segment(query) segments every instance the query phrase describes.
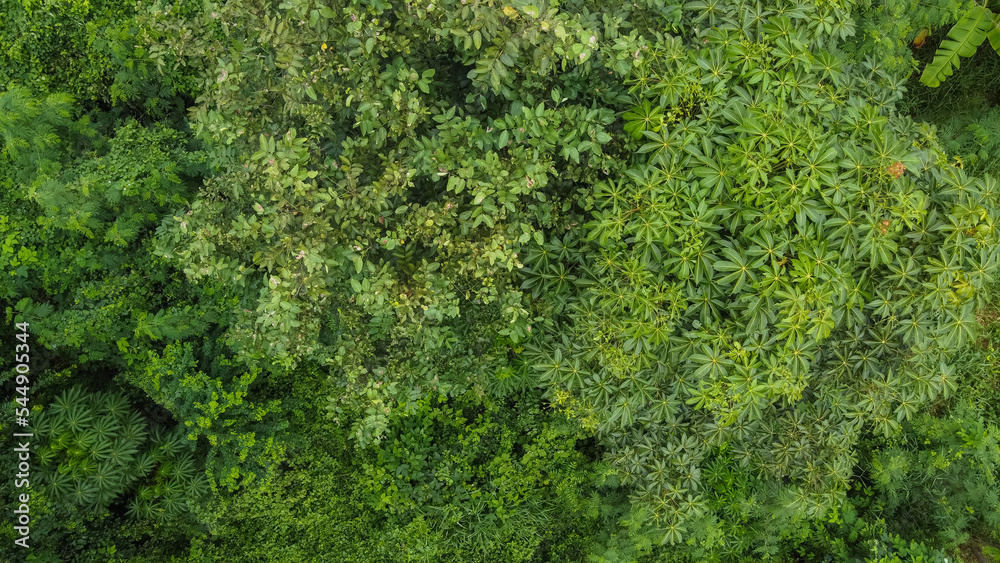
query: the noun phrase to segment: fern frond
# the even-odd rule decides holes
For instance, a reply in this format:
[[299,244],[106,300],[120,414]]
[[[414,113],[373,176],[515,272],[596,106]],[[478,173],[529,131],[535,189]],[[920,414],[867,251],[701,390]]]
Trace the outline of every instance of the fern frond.
[[939,47],[932,62],[926,67],[919,81],[930,87],[937,87],[960,66],[960,57],[971,57],[989,34],[994,49],[1000,46],[1000,34],[996,28],[995,15],[985,7],[977,6],[970,15],[964,17],[955,24]]

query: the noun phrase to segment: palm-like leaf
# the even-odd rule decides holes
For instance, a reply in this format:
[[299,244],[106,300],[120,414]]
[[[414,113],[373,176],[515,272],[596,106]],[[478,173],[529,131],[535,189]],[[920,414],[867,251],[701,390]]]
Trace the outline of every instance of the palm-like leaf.
[[72,464],[72,472],[75,477],[82,477],[90,474],[96,469],[97,465],[93,459],[89,457],[85,457]]
[[88,398],[88,402],[92,405],[95,416],[100,416],[106,414],[105,401],[109,399],[113,394],[109,391],[99,391],[91,394]]
[[[72,434],[67,423],[66,422],[64,416],[50,416],[45,423],[48,425],[48,436],[55,447],[56,442],[65,437],[72,440]],[[66,442],[58,447],[65,448],[70,442]]]
[[127,398],[117,393],[109,393],[103,400],[101,403],[101,409],[109,415],[115,418],[123,417],[130,414],[130,405]]
[[163,489],[162,487],[161,495],[166,498],[176,497],[180,497],[184,491],[184,482],[176,476],[163,483]]
[[40,465],[45,466],[49,465],[55,460],[56,456],[56,452],[49,446],[43,446],[36,452],[35,457],[38,461]]
[[63,417],[69,429],[75,432],[80,432],[92,422],[93,416],[89,407],[81,404],[77,404],[70,407],[65,413]]
[[118,432],[122,427],[116,416],[106,414],[94,422],[91,429],[98,437],[106,439],[111,439],[117,436]]
[[152,508],[155,512],[154,518],[158,524],[164,524],[168,520],[171,515],[165,510],[162,501]]
[[648,100],[644,100],[641,104],[634,107],[622,116],[626,122],[624,129],[634,138],[638,140],[643,138],[642,132],[647,130],[659,132],[663,122],[662,109],[658,106],[654,107]]
[[56,472],[47,472],[45,475],[48,482],[47,489],[48,494],[54,498],[61,498],[70,492],[74,483],[73,479],[68,473]]
[[88,454],[95,462],[103,462],[107,460],[111,454],[113,442],[105,438],[97,437],[92,443],[88,449]]
[[122,429],[119,435],[124,439],[132,442],[139,443],[143,441],[148,434],[145,422],[138,413],[133,412],[127,414],[122,420]]
[[141,516],[144,510],[144,506],[145,502],[136,497],[132,499],[129,503],[129,507],[127,511],[127,515],[134,518],[137,518]]
[[92,477],[94,481],[102,491],[110,493],[118,493],[121,486],[123,473],[120,467],[114,465],[109,463],[104,463],[99,465]]
[[174,465],[174,473],[176,477],[185,480],[191,479],[196,474],[196,468],[193,460],[190,454],[181,456],[177,459]]
[[165,518],[175,516],[181,513],[183,509],[183,498],[179,492],[175,494],[165,496],[158,505],[163,509]]
[[75,433],[75,447],[85,451],[89,449],[96,444],[100,437],[94,430],[88,429],[87,430]]
[[46,437],[51,429],[52,427],[50,423],[51,417],[47,415],[45,411],[34,414],[31,420],[31,426],[33,433],[34,433],[41,437]]
[[158,474],[164,478],[169,478],[175,475],[175,465],[173,460],[167,460],[160,464]]
[[144,500],[134,499],[130,505],[128,513],[129,515],[137,518],[156,519],[161,514],[162,510],[155,506],[149,500]]
[[108,460],[117,465],[123,465],[135,459],[135,455],[138,450],[134,442],[130,442],[120,438],[113,442],[112,446],[107,455]]
[[144,500],[151,500],[156,496],[156,492],[152,486],[147,486],[140,489],[137,494],[137,498]]
[[75,406],[79,405],[84,391],[79,386],[75,386],[65,391],[57,397],[49,407],[49,413],[55,415],[61,414],[71,410]]
[[97,495],[98,491],[98,487],[88,479],[80,479],[76,479],[71,488],[69,494],[72,500],[79,506],[84,506],[93,502]]
[[168,431],[161,428],[156,428],[152,435],[151,440],[161,454],[171,454],[178,453],[183,447],[185,439],[183,432],[179,431]]
[[210,489],[209,488],[207,479],[204,473],[197,473],[189,480],[185,491],[188,498],[197,498],[208,493]]
[[146,475],[153,471],[156,464],[156,460],[150,452],[147,452],[140,455],[136,460],[134,468],[136,474]]

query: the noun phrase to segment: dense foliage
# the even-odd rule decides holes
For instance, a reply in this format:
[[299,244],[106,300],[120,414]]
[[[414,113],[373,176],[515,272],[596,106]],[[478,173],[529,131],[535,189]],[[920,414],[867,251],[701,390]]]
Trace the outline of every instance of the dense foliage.
[[[397,562],[908,561],[980,560],[1000,553],[1000,384],[998,315],[1000,87],[988,6],[972,3],[847,0],[566,2],[282,0],[134,4],[0,0],[0,184],[0,292],[8,327],[28,323],[31,400],[9,401],[7,421],[31,411],[31,487],[2,484],[6,499],[30,491],[31,548],[17,547],[13,519],[1,523],[4,558],[14,561],[359,561]],[[24,383],[9,353],[0,376],[16,398]],[[3,467],[17,467],[10,422],[4,422]]]

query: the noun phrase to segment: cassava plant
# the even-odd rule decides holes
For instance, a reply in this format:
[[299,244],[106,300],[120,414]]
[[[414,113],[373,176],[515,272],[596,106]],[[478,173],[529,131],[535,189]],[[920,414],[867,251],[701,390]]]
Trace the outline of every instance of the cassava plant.
[[[635,507],[648,507],[665,543],[693,542],[706,554],[735,558],[751,546],[767,551],[794,522],[820,517],[843,498],[854,472],[860,437],[870,434],[892,436],[929,401],[954,394],[959,384],[949,357],[976,336],[975,310],[986,302],[982,291],[997,267],[998,184],[947,165],[930,129],[894,112],[905,79],[872,60],[846,65],[836,51],[837,29],[809,24],[815,15],[793,1],[760,5],[725,1],[687,3],[682,35],[635,40],[626,48],[636,61],[625,76],[634,105],[624,116],[635,156],[576,202],[587,215],[584,235],[567,249],[550,242],[527,252],[524,287],[556,314],[546,333],[525,346],[552,400],[599,434],[627,483],[633,485]],[[708,504],[702,476],[723,445],[754,480],[740,520],[733,520]]]
[[76,386],[61,393],[51,404],[32,415],[34,432],[41,438],[42,445],[37,452],[44,492],[55,506],[77,506],[92,513],[102,513],[115,501],[128,499],[130,516],[162,522],[175,518],[187,511],[187,501],[207,492],[207,482],[183,434],[163,427],[150,425],[132,406],[124,396],[116,392],[90,392]]

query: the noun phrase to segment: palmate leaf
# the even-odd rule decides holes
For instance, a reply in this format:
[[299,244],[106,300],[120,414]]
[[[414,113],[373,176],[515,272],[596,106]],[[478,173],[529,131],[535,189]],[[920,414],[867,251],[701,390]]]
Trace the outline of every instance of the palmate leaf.
[[736,174],[731,172],[723,161],[721,162],[702,156],[696,158],[704,165],[693,169],[693,174],[701,179],[701,185],[711,189],[711,198],[715,199],[722,193],[730,188],[732,184],[732,179]]
[[976,6],[969,15],[958,21],[949,32],[947,38],[940,45],[933,60],[925,69],[920,79],[921,83],[931,87],[937,87],[949,76],[953,75],[953,69],[960,67],[960,57],[971,57],[989,34],[993,48],[1000,52],[1000,33],[995,26],[997,18],[989,9],[981,6]]
[[623,118],[626,122],[624,129],[637,140],[643,139],[643,131],[650,130],[648,131],[659,132],[663,123],[662,109],[658,106],[654,107],[648,100],[644,100],[641,105],[637,105],[631,110],[623,115]]
[[635,414],[637,409],[643,403],[641,398],[627,395],[619,398],[615,404],[615,409],[612,411],[610,416],[603,424],[609,428],[618,427],[629,427],[635,420]]
[[178,515],[183,511],[182,497],[179,493],[165,496],[159,504],[159,506],[163,511],[163,517],[166,518]]
[[98,486],[89,479],[82,479],[78,477],[74,482],[69,491],[70,498],[79,506],[83,506],[92,502],[96,497],[99,491]]
[[559,383],[567,388],[568,390],[581,389],[585,388],[584,380],[590,377],[590,373],[581,367],[580,362],[578,358],[574,358],[566,362],[566,363],[560,371]]
[[46,490],[49,495],[60,500],[71,491],[74,484],[73,478],[68,473],[54,472],[52,473],[46,473],[45,479],[48,483]]
[[48,409],[50,414],[57,415],[68,412],[80,403],[84,392],[80,386],[74,386],[60,394],[53,402]]
[[549,381],[555,379],[564,368],[564,364],[562,356],[562,351],[556,348],[551,363],[534,363],[535,369],[543,372],[540,377],[544,381]]
[[31,427],[33,432],[43,437],[51,437],[50,431],[52,427],[50,420],[45,411],[42,411],[35,414],[32,418],[32,422]]
[[499,370],[487,383],[489,389],[494,392],[499,396],[506,397],[523,391],[529,388],[535,383],[535,379],[529,373],[529,363],[522,358],[518,358],[514,365],[506,366]]
[[960,310],[951,309],[947,309],[947,313],[948,321],[940,326],[937,333],[941,343],[948,347],[960,348],[966,344],[975,340],[977,323],[974,311],[970,303],[966,303]]
[[135,459],[135,455],[138,450],[136,443],[119,438],[112,443],[106,454],[106,459],[117,465],[123,465],[127,464]]
[[69,429],[75,432],[80,432],[92,421],[93,417],[90,408],[84,405],[75,405],[66,411],[63,417]]
[[97,470],[90,477],[98,486],[101,491],[107,493],[112,493],[117,494],[120,488],[123,475],[121,468],[107,463],[98,466]]
[[127,398],[120,394],[116,393],[110,393],[106,395],[101,403],[101,409],[109,415],[115,418],[119,418],[134,413],[130,413],[130,405]]
[[153,471],[156,465],[157,461],[150,452],[145,452],[137,457],[133,470],[135,474],[144,476]]
[[718,261],[713,265],[716,271],[726,273],[717,283],[721,286],[733,286],[732,292],[739,295],[745,287],[754,285],[758,280],[755,271],[766,260],[762,257],[755,260],[750,260],[740,251],[729,245],[721,250],[727,259]]
[[210,489],[204,473],[196,473],[187,483],[185,490],[185,495],[190,498],[198,498],[208,493]]
[[123,427],[119,436],[127,441],[138,443],[144,441],[147,434],[146,426],[145,422],[138,413],[131,413],[123,419]]
[[180,429],[168,430],[158,428],[153,431],[151,438],[152,445],[162,454],[174,454],[181,451],[185,443],[185,435]]
[[97,437],[104,439],[111,439],[116,436],[121,427],[121,425],[117,419],[117,417],[112,415],[104,415],[93,423],[91,430]]
[[728,373],[728,368],[734,365],[733,361],[728,358],[716,348],[714,346],[702,345],[701,348],[702,354],[693,354],[689,357],[692,363],[697,366],[693,373],[696,378],[703,379],[721,379],[726,377]]

